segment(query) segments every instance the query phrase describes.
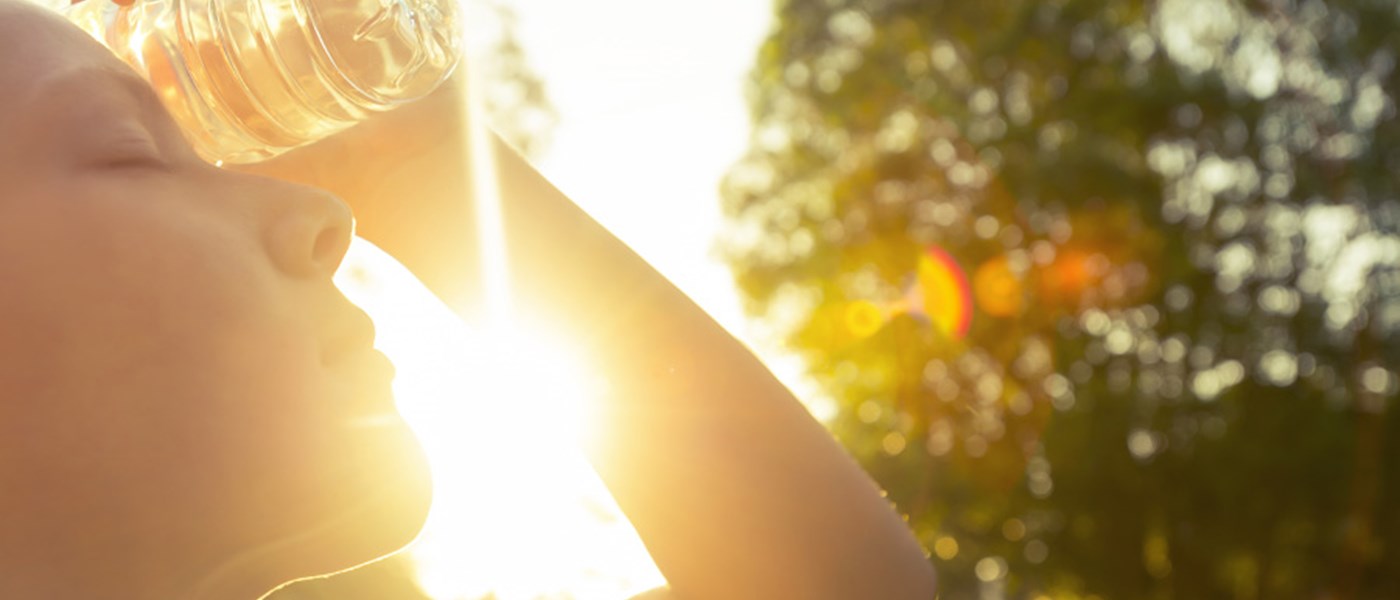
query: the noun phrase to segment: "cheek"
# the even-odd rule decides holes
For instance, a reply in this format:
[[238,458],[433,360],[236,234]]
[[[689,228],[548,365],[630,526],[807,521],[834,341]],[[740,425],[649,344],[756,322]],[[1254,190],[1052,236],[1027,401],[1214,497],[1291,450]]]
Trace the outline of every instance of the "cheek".
[[252,229],[233,215],[191,208],[168,198],[91,199],[82,204],[53,197],[21,211],[0,201],[0,353],[0,390],[43,401],[0,404],[0,435],[16,456],[66,474],[65,481],[86,487],[82,497],[121,496],[153,517],[186,515],[184,522],[227,526],[220,536],[274,536],[338,515],[364,512],[397,515],[401,521],[383,539],[398,540],[413,533],[426,505],[427,479],[420,450],[405,428],[357,429],[347,425],[356,416],[345,396],[355,392],[320,365],[320,347],[300,284],[278,272]]
[[[188,473],[195,463],[211,473],[231,471],[266,447],[270,453],[316,434],[307,425],[325,420],[325,383],[321,378],[317,343],[303,315],[295,314],[291,283],[277,275],[252,232],[229,217],[161,202],[162,198],[91,198],[77,193],[0,205],[0,328],[0,389],[16,397],[44,397],[47,401],[2,408],[27,412],[9,423],[27,422],[44,455],[67,453],[71,463],[168,466],[171,473]],[[45,435],[62,428],[63,436]]]
[[213,200],[185,197],[169,187],[114,197],[93,185],[63,188],[46,198],[33,198],[0,214],[0,274],[25,292],[8,300],[15,310],[36,317],[34,325],[80,337],[83,344],[114,359],[192,351],[214,339],[237,339],[239,332],[263,326],[285,302],[281,289],[253,227],[238,221],[232,211],[215,212]]
[[102,374],[128,392],[122,400],[132,406],[145,406],[155,418],[143,428],[181,437],[171,460],[192,462],[197,467],[225,472],[235,480],[259,469],[270,469],[298,446],[317,443],[316,424],[328,421],[328,388],[320,363],[319,345],[306,316],[296,311],[304,306],[294,299],[295,286],[272,269],[261,249],[209,227],[203,236],[193,236],[189,230],[167,231],[142,239],[128,238],[120,240],[130,251],[116,254],[108,265],[110,276],[94,277],[89,291],[109,297],[108,305],[82,318],[88,331],[105,331],[98,354],[86,357],[90,364],[106,364],[109,371]]

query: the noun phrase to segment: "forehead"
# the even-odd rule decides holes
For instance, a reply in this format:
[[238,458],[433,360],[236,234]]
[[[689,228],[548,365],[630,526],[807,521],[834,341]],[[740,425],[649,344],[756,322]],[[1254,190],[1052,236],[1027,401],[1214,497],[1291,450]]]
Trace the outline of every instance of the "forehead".
[[47,10],[18,0],[0,0],[0,124],[14,115],[12,109],[25,100],[49,77],[72,71],[95,68],[125,70],[130,70],[102,45],[62,17]]

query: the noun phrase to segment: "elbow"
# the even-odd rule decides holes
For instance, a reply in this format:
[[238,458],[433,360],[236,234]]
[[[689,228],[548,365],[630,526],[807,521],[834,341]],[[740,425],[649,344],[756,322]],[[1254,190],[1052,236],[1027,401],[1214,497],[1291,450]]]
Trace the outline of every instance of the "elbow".
[[927,553],[909,529],[901,526],[898,534],[886,537],[882,553],[884,558],[882,567],[871,571],[875,578],[883,581],[874,582],[874,589],[883,591],[878,597],[893,600],[933,600],[937,594],[937,575],[934,566]]
[[875,598],[882,600],[934,600],[937,591],[935,570],[929,561],[923,560],[915,562],[905,562],[899,565],[889,565],[885,568],[866,573],[864,577],[852,578],[838,583],[828,581],[824,589],[800,596],[806,598],[820,598],[824,600],[849,600]]
[[920,553],[904,554],[884,568],[872,573],[864,585],[867,592],[874,591],[876,595],[863,597],[878,597],[884,600],[932,600],[936,597],[937,587],[937,578],[933,564]]
[[916,546],[911,549],[902,544],[898,551],[870,553],[859,559],[852,559],[845,563],[845,569],[823,568],[821,574],[810,577],[806,582],[815,588],[795,597],[828,600],[845,600],[875,598],[882,600],[933,600],[937,593],[937,576],[933,565]]
[[899,597],[911,600],[932,600],[936,597],[937,589],[937,578],[935,570],[930,560],[921,560],[910,575],[906,594]]
[[937,593],[937,575],[932,563],[911,536],[896,552],[887,553],[884,566],[871,571],[874,581],[868,581],[868,590],[879,590],[878,597],[889,600],[933,600]]

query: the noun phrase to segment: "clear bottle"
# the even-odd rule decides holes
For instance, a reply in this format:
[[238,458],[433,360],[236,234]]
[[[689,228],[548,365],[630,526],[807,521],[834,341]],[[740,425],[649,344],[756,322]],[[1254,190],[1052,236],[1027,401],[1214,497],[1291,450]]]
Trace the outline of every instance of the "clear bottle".
[[210,162],[244,163],[260,161],[334,134],[370,116],[429,94],[450,76],[461,54],[461,22],[456,0],[139,0],[127,8],[106,0],[87,0],[62,9],[69,19],[99,39],[153,84],[197,151]]

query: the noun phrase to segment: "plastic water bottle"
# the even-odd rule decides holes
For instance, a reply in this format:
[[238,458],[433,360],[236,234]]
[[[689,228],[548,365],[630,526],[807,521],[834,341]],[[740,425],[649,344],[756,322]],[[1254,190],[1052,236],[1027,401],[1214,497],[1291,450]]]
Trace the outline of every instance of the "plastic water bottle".
[[152,83],[198,153],[211,162],[245,163],[259,161],[334,134],[374,114],[429,94],[450,76],[461,55],[461,22],[456,0],[139,0],[127,8],[106,0],[87,0],[61,9],[69,19],[99,39]]

